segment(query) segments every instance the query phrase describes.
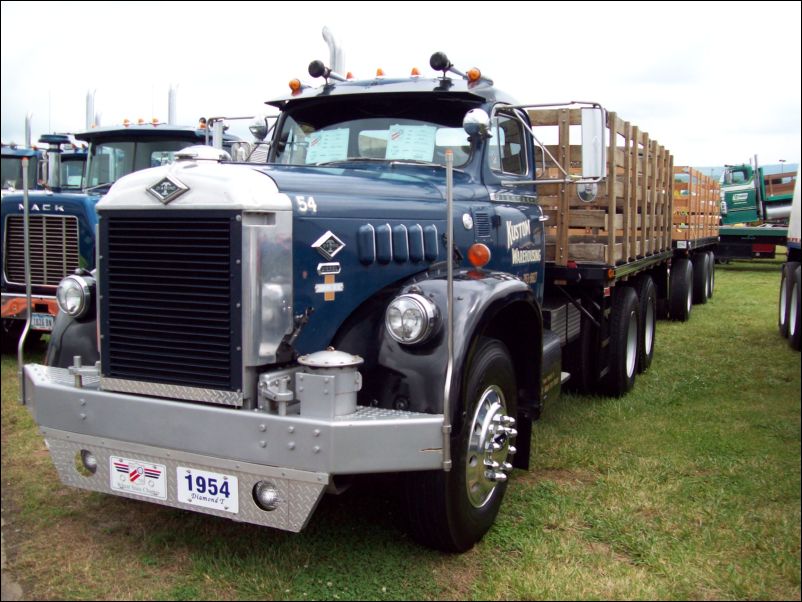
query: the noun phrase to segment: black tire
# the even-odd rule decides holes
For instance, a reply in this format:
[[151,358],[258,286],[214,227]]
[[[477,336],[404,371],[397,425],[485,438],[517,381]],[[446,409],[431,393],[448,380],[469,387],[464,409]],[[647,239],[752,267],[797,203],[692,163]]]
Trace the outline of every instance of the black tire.
[[633,388],[637,372],[640,324],[638,299],[635,292],[631,287],[617,287],[613,301],[610,326],[609,360],[608,371],[604,380],[604,390],[609,395],[619,397],[627,393]]
[[[25,320],[8,319],[2,321],[2,353],[11,354],[16,354],[18,349],[18,343],[24,329],[25,324]],[[39,342],[43,333],[39,331],[29,330],[25,343],[25,349],[33,349]]]
[[672,265],[669,282],[669,308],[670,318],[675,321],[687,321],[690,317],[692,302],[692,286],[693,272],[691,264],[689,260],[683,257],[675,260]]
[[707,253],[695,253],[692,258],[693,280],[693,304],[707,304],[710,281],[709,276],[709,258]]
[[802,267],[797,263],[793,273],[793,282],[789,299],[788,310],[788,341],[791,348],[799,352],[802,340],[802,301]]
[[789,304],[793,287],[793,274],[796,267],[800,265],[796,262],[788,262],[781,267],[781,278],[778,303],[778,329],[781,336],[787,339],[788,335]]
[[[484,458],[491,458],[501,466],[510,459],[509,447],[516,433],[506,426],[507,432],[488,428],[495,416],[515,417],[517,408],[517,387],[511,356],[504,344],[497,339],[480,339],[469,363],[462,404],[457,414],[451,439],[452,468],[449,472],[439,471],[418,472],[407,475],[407,485],[404,490],[410,533],[415,540],[424,545],[447,552],[465,552],[479,541],[493,524],[501,505],[506,488],[506,478],[495,481],[485,478]],[[475,451],[485,443],[497,442],[502,448],[496,452],[486,451],[484,457]],[[489,411],[492,405],[499,405],[504,409]],[[507,474],[511,467],[506,467],[502,473]],[[486,439],[488,432],[492,433],[492,439]]]
[[715,284],[715,263],[716,265],[715,256],[713,251],[707,251],[708,259],[709,278],[708,295],[708,299],[712,298],[714,294]]
[[17,349],[19,339],[25,323],[24,321],[18,320],[4,319],[2,322],[2,353],[15,353]]
[[650,367],[654,354],[654,344],[656,331],[657,309],[657,292],[653,280],[649,274],[643,274],[636,283],[636,291],[638,298],[640,322],[638,352],[638,372],[643,373]]

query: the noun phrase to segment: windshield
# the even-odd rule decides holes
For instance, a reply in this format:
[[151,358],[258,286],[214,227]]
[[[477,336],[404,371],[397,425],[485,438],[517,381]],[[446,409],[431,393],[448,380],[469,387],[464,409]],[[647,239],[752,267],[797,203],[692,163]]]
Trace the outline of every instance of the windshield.
[[61,156],[60,173],[60,181],[62,189],[81,189],[83,174],[85,163],[85,155],[79,155],[69,156],[65,154]]
[[197,143],[186,140],[163,139],[155,139],[144,141],[112,141],[93,144],[90,151],[89,170],[87,188],[115,182],[120,178],[133,172],[152,167],[169,164],[173,162],[177,151]]
[[[23,187],[22,157],[2,157],[2,166],[0,183],[3,189],[10,189],[21,190]],[[28,185],[29,189],[33,189],[37,188],[37,159],[33,157],[29,159],[28,170]]]
[[364,99],[357,101],[352,98],[350,102],[340,100],[314,104],[293,110],[286,116],[278,133],[274,161],[285,165],[323,165],[347,161],[394,161],[445,165],[445,151],[451,149],[454,154],[454,166],[460,166],[468,162],[471,150],[467,135],[462,126],[462,117],[472,107],[464,103],[433,103],[415,99]]

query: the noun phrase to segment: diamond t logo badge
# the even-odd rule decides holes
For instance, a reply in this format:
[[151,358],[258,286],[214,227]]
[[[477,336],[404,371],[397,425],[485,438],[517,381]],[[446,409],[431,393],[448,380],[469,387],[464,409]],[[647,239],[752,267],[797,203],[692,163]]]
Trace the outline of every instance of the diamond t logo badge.
[[314,248],[325,258],[330,260],[341,250],[345,247],[345,243],[330,231],[328,231],[310,246]]
[[172,201],[185,192],[189,190],[189,188],[176,179],[169,176],[166,176],[161,180],[147,189],[149,193],[165,205]]

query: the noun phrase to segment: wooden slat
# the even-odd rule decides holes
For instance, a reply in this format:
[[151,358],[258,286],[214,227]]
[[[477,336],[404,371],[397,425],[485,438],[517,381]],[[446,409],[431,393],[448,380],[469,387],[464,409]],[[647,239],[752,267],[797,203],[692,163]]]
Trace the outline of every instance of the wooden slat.
[[[563,185],[561,191],[559,229],[559,235],[556,261],[557,265],[563,266],[567,265],[568,259],[568,244],[567,235],[570,222],[569,185]],[[559,139],[560,149],[559,160],[562,166],[570,165],[571,154],[570,149],[570,114],[568,110],[563,109],[558,112]]]

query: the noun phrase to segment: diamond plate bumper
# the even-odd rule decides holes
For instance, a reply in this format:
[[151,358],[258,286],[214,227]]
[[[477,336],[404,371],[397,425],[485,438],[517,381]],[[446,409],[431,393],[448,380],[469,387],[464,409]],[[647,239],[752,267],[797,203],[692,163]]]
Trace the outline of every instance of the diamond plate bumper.
[[[244,522],[295,532],[302,530],[311,516],[329,482],[327,474],[273,468],[163,449],[79,435],[43,428],[53,461],[62,481],[71,486],[213,515]],[[181,502],[177,498],[177,466],[217,472],[237,477],[239,510],[236,514]],[[161,500],[110,489],[110,455],[127,457],[166,466],[167,500]],[[269,480],[278,491],[278,505],[274,511],[261,510],[253,500],[252,489],[259,480]],[[82,450],[91,451],[98,460],[97,472],[88,476],[81,475],[76,468],[76,457]]]

